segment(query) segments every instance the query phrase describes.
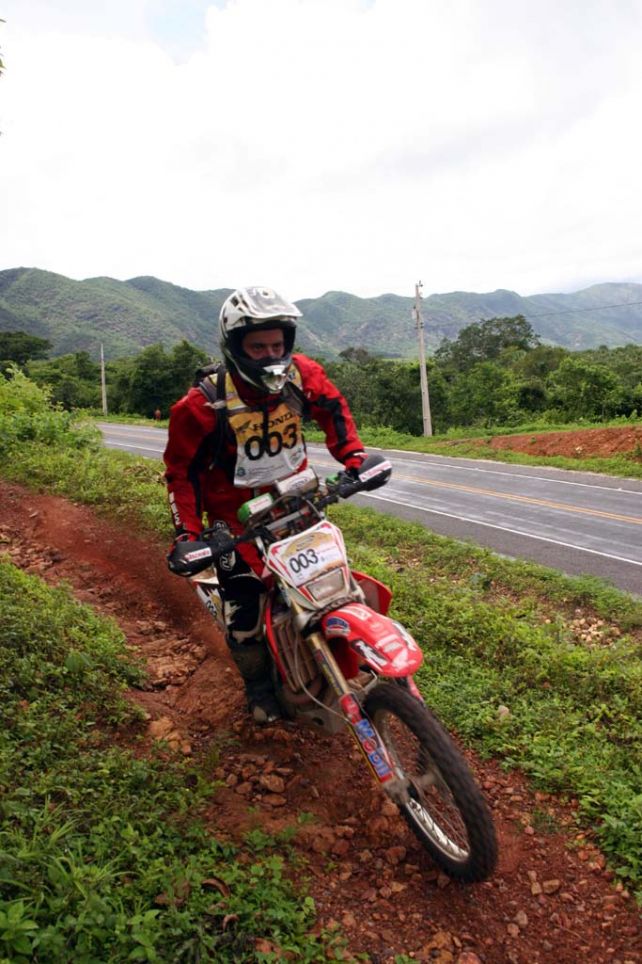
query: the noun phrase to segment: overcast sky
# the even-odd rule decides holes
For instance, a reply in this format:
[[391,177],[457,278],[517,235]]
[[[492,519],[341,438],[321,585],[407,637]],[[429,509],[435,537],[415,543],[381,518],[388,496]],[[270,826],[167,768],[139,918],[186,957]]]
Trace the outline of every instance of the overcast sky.
[[339,289],[367,297],[389,291],[412,296],[415,281],[424,280],[424,292],[514,290],[522,294],[574,290],[600,281],[642,281],[642,0],[215,0],[0,0],[0,54],[5,63],[0,92],[0,269],[23,265],[48,269],[78,279],[105,274],[120,279],[149,274],[197,290],[266,283],[293,300]]

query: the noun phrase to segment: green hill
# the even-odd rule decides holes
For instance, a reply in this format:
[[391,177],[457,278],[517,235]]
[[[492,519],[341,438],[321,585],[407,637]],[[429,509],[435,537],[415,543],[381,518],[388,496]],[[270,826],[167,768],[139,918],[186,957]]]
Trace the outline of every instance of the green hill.
[[[101,341],[109,358],[135,354],[148,345],[160,342],[168,347],[185,338],[209,352],[216,352],[218,313],[231,288],[197,292],[149,276],[122,281],[102,277],[78,281],[37,269],[17,268],[0,271],[0,331],[22,330],[51,340],[54,356],[82,350],[97,358]],[[526,297],[501,289],[491,293],[456,292],[430,295],[422,302],[427,349],[435,349],[444,337],[455,338],[462,327],[485,318],[523,314],[544,340],[576,350],[604,345],[612,346],[642,342],[642,285],[630,283],[599,284],[573,294],[545,294]],[[363,299],[345,292],[330,291],[318,298],[298,301],[304,317],[299,329],[298,348],[316,355],[335,356],[348,346],[363,347],[389,357],[411,357],[417,354],[416,334],[411,315],[413,298],[389,294]]]

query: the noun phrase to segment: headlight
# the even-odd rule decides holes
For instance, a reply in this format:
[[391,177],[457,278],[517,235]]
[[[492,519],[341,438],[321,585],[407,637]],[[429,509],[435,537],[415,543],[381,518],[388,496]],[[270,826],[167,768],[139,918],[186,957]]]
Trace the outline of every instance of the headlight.
[[346,591],[346,586],[343,568],[337,568],[309,582],[305,587],[312,596],[315,602],[322,603],[337,595],[342,594]]

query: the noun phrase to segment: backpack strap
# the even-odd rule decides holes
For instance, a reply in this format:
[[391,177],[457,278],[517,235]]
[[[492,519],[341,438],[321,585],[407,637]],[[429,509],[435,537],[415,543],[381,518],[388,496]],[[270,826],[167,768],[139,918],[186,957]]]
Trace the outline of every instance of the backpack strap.
[[307,417],[307,400],[303,390],[302,377],[299,369],[294,360],[291,365],[291,371],[287,381],[282,391],[282,395],[293,411],[303,418]]
[[218,410],[225,407],[225,381],[226,369],[224,364],[213,364],[202,368],[197,371],[194,386],[198,388],[205,396],[211,406]]
[[228,431],[228,422],[225,386],[226,380],[226,368],[224,364],[213,364],[197,370],[194,386],[198,388],[205,397],[209,406],[215,410],[217,418],[211,448],[211,454],[208,467],[213,468],[219,461]]
[[192,383],[192,387],[198,387],[199,383],[207,376],[216,372],[219,366],[219,362],[213,362],[198,368],[194,374],[194,379]]

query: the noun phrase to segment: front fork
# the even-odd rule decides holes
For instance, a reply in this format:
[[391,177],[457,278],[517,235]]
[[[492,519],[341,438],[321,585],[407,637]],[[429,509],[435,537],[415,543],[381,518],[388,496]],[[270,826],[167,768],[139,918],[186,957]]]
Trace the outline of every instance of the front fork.
[[317,632],[306,635],[306,641],[311,650],[317,664],[337,698],[348,727],[365,758],[376,780],[396,803],[400,803],[408,798],[408,781],[396,765],[371,721],[364,713],[341,671],[322,634]]

